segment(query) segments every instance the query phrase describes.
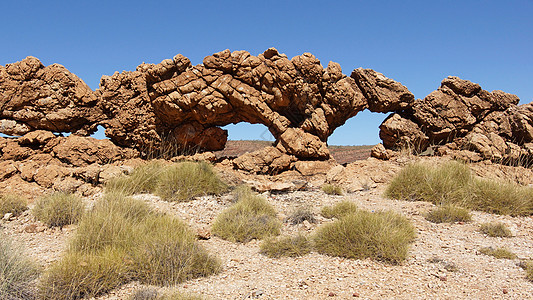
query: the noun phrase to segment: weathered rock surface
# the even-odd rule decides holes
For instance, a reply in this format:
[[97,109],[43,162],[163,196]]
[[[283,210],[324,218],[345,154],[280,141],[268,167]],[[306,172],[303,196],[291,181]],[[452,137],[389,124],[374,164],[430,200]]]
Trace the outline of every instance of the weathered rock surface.
[[[533,140],[533,108],[532,103],[518,106],[519,100],[517,96],[500,91],[487,92],[478,85],[469,81],[450,76],[442,81],[440,88],[427,96],[422,100],[417,100],[388,117],[380,126],[380,136],[386,149],[407,149],[417,153],[424,152],[430,145],[434,145],[426,153],[441,155],[448,154],[463,159],[474,161],[486,159],[502,163],[510,163],[514,164],[528,162],[533,158],[530,145]],[[383,153],[375,152],[373,156],[378,157]]]
[[86,135],[96,129],[97,123],[103,116],[96,105],[98,99],[91,89],[80,79],[61,65],[55,64],[45,67],[37,58],[28,57],[22,61],[0,67],[0,132],[9,135],[22,135],[36,129],[40,129],[55,132],[71,132]]

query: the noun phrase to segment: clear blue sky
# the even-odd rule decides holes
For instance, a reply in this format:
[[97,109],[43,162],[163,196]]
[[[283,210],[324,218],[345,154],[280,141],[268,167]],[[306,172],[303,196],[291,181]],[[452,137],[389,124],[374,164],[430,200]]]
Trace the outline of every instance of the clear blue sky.
[[[451,74],[478,83],[485,89],[491,91],[497,89],[518,95],[524,104],[533,101],[533,0],[511,1],[259,1],[48,1],[3,0],[0,4],[0,42],[0,65],[18,61],[30,55],[37,57],[46,65],[60,63],[84,80],[93,89],[98,88],[100,77],[124,70],[134,70],[141,62],[156,63],[180,53],[190,58],[193,64],[200,64],[205,56],[225,49],[246,50],[256,55],[273,46],[290,57],[311,51],[326,67],[329,61],[339,62],[347,76],[356,67],[372,68],[408,87],[418,98],[422,98],[439,86],[442,79]],[[332,145],[354,145],[379,143],[378,126],[386,115],[364,112],[349,120],[346,125],[336,130],[328,142]],[[248,126],[228,126],[231,139],[264,139],[267,135],[262,125]]]

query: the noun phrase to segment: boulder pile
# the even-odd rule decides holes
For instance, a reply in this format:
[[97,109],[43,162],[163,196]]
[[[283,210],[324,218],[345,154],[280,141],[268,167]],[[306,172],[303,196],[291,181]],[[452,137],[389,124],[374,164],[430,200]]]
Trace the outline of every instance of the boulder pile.
[[[344,75],[339,64],[330,62],[326,68],[309,52],[290,59],[271,48],[256,57],[245,51],[224,51],[205,57],[203,64],[193,66],[189,59],[179,54],[158,64],[141,64],[136,69],[102,77],[99,89],[93,91],[79,78],[59,64],[44,66],[37,58],[29,57],[19,62],[0,66],[0,133],[13,137],[0,137],[0,181],[17,175],[24,180],[48,187],[52,184],[38,174],[66,174],[85,183],[98,182],[94,174],[96,167],[126,159],[169,156],[195,151],[214,151],[224,149],[228,134],[221,126],[243,122],[265,125],[276,139],[273,146],[241,156],[232,162],[236,168],[254,173],[275,174],[295,168],[299,161],[319,160],[332,164],[326,141],[334,130],[363,110],[392,114],[380,125],[380,136],[384,143],[374,147],[373,156],[388,159],[400,150],[440,155],[451,154],[474,160],[488,159],[506,163],[529,161],[533,158],[533,104],[518,106],[519,97],[499,91],[487,92],[477,84],[454,77],[444,78],[440,88],[421,100],[417,100],[405,86],[371,69],[355,69],[350,76]],[[108,140],[96,140],[88,136],[96,131],[98,126],[103,126]],[[50,165],[71,169],[59,171],[43,170]],[[88,168],[93,171],[80,170],[75,168]]]

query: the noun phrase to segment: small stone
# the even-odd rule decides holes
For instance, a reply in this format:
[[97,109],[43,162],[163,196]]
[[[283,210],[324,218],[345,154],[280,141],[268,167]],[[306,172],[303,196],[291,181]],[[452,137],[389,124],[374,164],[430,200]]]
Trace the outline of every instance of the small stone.
[[503,294],[508,294],[509,291],[507,290],[509,289],[503,288],[502,290]]
[[443,275],[444,276],[441,276],[439,277],[440,281],[447,281],[447,277]]
[[360,297],[359,293],[355,292],[351,295],[354,297]]
[[329,292],[328,295],[328,297],[335,297],[336,295],[337,294],[333,292]]
[[13,216],[13,213],[7,213],[3,216],[3,220],[9,221]]

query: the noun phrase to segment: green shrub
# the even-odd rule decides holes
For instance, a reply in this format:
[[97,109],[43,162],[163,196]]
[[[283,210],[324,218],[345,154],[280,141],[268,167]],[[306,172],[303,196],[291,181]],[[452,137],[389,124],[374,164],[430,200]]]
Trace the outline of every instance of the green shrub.
[[316,219],[314,215],[310,209],[306,207],[297,207],[286,220],[287,221],[294,225],[300,224],[304,222],[304,221],[308,221],[310,223],[316,223]]
[[77,223],[81,217],[84,211],[84,205],[82,200],[78,197],[72,194],[64,193],[54,193],[39,200],[33,209],[32,212],[36,218],[50,227],[60,226],[59,227],[71,224]]
[[156,289],[152,288],[144,288],[139,290],[128,299],[133,300],[201,300],[204,298],[188,293],[183,293],[175,289],[170,291],[162,292],[164,293],[159,294]]
[[507,249],[502,247],[497,248],[489,247],[485,247],[480,249],[480,253],[487,255],[492,256],[499,259],[513,259],[517,257],[516,255]]
[[162,172],[159,179],[155,193],[164,200],[171,201],[185,201],[197,196],[213,194],[221,194],[227,190],[227,185],[220,180],[214,172],[212,166],[205,162],[183,162],[166,167]]
[[415,229],[405,217],[391,211],[373,213],[363,210],[358,210],[332,222],[324,225],[318,228],[313,238],[315,249],[320,253],[335,256],[358,259],[365,258],[371,258],[396,264],[406,259],[408,252],[408,247],[415,237]]
[[466,209],[452,205],[442,205],[433,209],[426,215],[426,219],[431,222],[436,223],[444,223],[463,222],[467,222],[471,221],[471,217],[470,212]]
[[165,165],[156,161],[137,167],[130,175],[124,175],[110,180],[106,185],[107,192],[117,192],[129,195],[141,193],[155,193],[164,200],[171,201],[184,201],[200,195],[217,194],[221,194],[227,190],[227,185],[220,180],[213,170],[212,166],[205,162],[182,162],[174,164]]
[[419,163],[410,165],[401,170],[388,186],[385,193],[386,197],[402,200],[428,201],[438,205],[443,204],[452,204],[467,208],[498,214],[507,214],[512,216],[533,214],[533,188],[521,186],[514,184],[496,180],[483,179],[473,176],[467,165],[455,161],[451,161],[435,167]]
[[7,237],[0,233],[0,299],[32,299],[34,295],[34,291],[31,282],[38,277],[39,273],[35,265],[24,255],[19,246],[15,244]]
[[321,213],[322,216],[329,219],[334,218],[340,218],[345,215],[348,214],[356,212],[358,209],[355,203],[352,202],[347,200],[346,200],[339,202],[332,206],[326,206],[322,208]]
[[480,231],[485,234],[486,234],[491,237],[509,237],[512,235],[510,230],[508,229],[506,225],[500,222],[496,222],[498,223],[484,223],[480,225]]
[[341,195],[343,194],[341,186],[329,184],[326,184],[322,186],[322,189],[326,194],[331,195]]
[[23,212],[28,209],[26,199],[16,195],[10,194],[0,195],[0,218],[4,216],[7,213],[11,213],[15,216],[19,215]]
[[[281,223],[276,217],[276,211],[263,197],[250,193],[245,196],[241,196],[239,200],[231,206],[219,214],[212,225],[212,233],[224,239],[234,242],[246,242],[255,239],[261,239],[273,235],[277,235],[280,233]],[[244,192],[242,195],[246,195]]]
[[66,255],[49,269],[41,281],[40,290],[42,299],[76,299],[95,296],[106,292],[118,286],[133,280],[148,284],[173,285],[188,279],[210,275],[220,270],[220,262],[205,251],[196,241],[195,236],[182,221],[172,217],[152,212],[144,202],[127,197],[119,193],[112,193],[104,196],[81,220],[75,235],[71,241]]
[[261,243],[260,248],[260,252],[265,255],[272,258],[278,258],[282,256],[295,257],[302,256],[306,254],[310,253],[312,247],[310,242],[306,236],[300,234],[294,237],[290,236],[280,237],[276,238],[272,237],[265,240]]

